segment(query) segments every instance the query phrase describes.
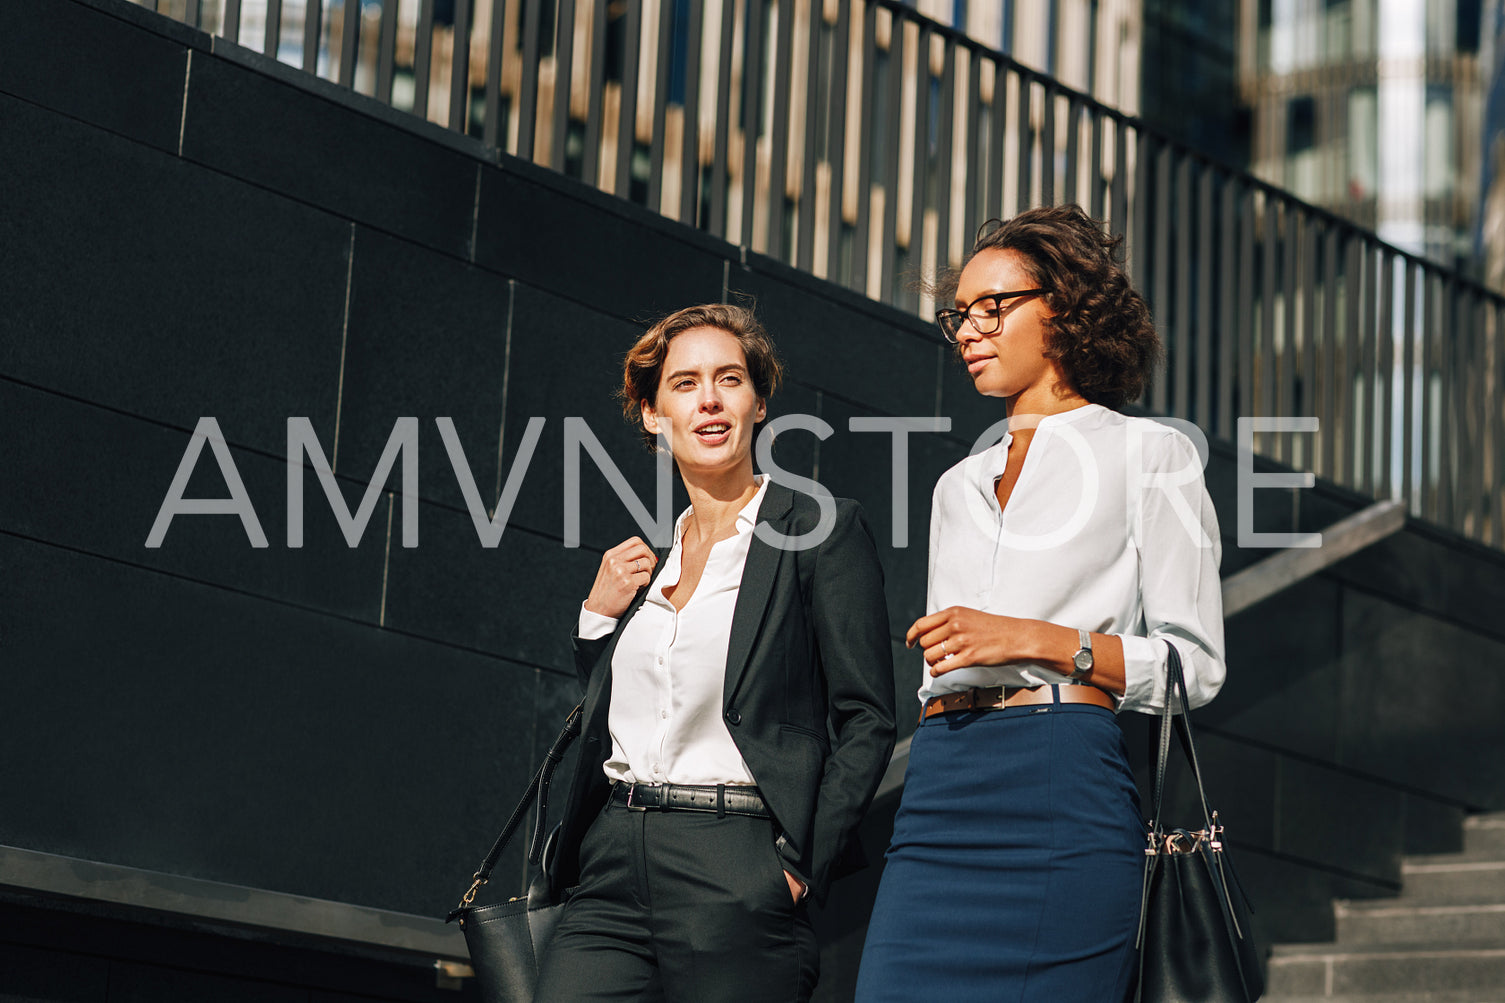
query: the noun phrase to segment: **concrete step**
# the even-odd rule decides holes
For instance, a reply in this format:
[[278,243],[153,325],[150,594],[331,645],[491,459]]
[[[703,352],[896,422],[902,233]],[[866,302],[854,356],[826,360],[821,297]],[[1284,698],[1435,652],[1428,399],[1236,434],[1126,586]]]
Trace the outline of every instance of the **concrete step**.
[[1458,904],[1505,903],[1505,860],[1464,860],[1453,856],[1442,858],[1430,858],[1425,862],[1409,858],[1403,861],[1401,869],[1402,887],[1401,902],[1406,905],[1423,904]]
[[1349,992],[1339,995],[1261,995],[1259,1003],[1505,1003],[1505,996],[1495,992],[1471,992],[1464,989],[1459,992],[1360,992],[1356,994]]
[[1505,949],[1407,949],[1387,944],[1366,950],[1329,945],[1280,945],[1269,961],[1266,1001],[1289,996],[1328,997],[1351,995],[1373,1001],[1373,994],[1459,993],[1459,998],[1502,1003],[1505,999]]
[[1505,813],[1493,813],[1481,815],[1471,816],[1464,821],[1464,857],[1471,859],[1486,859],[1505,860]]
[[1426,905],[1406,904],[1406,900],[1380,899],[1356,901],[1339,900],[1335,905],[1338,944],[1351,947],[1408,944],[1438,947],[1505,947],[1505,903],[1443,904]]

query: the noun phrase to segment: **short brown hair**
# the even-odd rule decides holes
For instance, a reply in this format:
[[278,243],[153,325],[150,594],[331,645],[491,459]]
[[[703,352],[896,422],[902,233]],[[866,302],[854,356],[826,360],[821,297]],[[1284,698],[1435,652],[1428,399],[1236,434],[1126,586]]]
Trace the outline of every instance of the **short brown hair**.
[[1006,221],[989,220],[980,231],[968,260],[985,250],[1011,250],[1021,255],[1034,283],[1047,290],[1043,298],[1055,315],[1047,323],[1045,356],[1057,361],[1071,386],[1088,401],[1115,409],[1141,396],[1163,350],[1147,306],[1121,265],[1122,238],[1111,236],[1076,204],[1029,209]]
[[656,448],[657,437],[642,425],[641,402],[645,400],[655,405],[660,375],[672,338],[693,328],[708,327],[722,330],[736,338],[744,351],[749,376],[758,397],[766,401],[778,387],[782,377],[782,367],[770,338],[749,308],[725,304],[704,304],[680,309],[656,322],[636,342],[625,357],[622,386],[618,392],[626,419],[638,427],[644,441],[650,449]]

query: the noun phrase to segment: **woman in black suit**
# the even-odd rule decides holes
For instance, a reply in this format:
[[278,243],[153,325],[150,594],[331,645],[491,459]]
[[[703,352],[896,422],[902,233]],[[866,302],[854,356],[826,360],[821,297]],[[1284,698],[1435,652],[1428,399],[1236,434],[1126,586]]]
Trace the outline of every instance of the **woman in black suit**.
[[808,897],[821,897],[884,772],[894,740],[894,703],[886,609],[876,547],[857,503],[820,501],[753,474],[753,440],[781,371],[771,344],[751,313],[735,306],[707,305],[680,310],[654,325],[628,353],[624,369],[624,410],[651,447],[664,436],[691,500],[665,554],[634,537],[606,552],[581,613],[574,646],[585,697],[582,749],[550,874],[554,889],[570,889],[565,913],[542,961],[537,998],[554,1003],[607,1000],[784,1001],[808,999],[817,974],[818,952],[806,912]]

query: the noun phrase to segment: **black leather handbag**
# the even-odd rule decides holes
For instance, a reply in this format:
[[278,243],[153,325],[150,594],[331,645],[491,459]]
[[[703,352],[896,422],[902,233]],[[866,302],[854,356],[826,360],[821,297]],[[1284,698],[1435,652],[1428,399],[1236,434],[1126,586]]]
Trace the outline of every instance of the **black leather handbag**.
[[577,705],[547,753],[542,765],[477,871],[457,908],[448,915],[446,922],[458,920],[463,930],[482,1001],[486,1003],[533,1003],[539,962],[565,906],[553,901],[545,867],[531,885],[527,894],[497,904],[474,906],[477,891],[487,883],[498,858],[536,797],[538,809],[528,860],[538,865],[553,842],[544,839],[550,783],[567,746],[580,734],[582,709]]
[[[1140,960],[1136,998],[1139,1003],[1254,1003],[1264,991],[1263,971],[1250,920],[1250,907],[1230,863],[1218,814],[1209,807],[1190,730],[1187,691],[1179,656],[1174,645],[1170,645],[1166,701],[1160,727],[1157,762],[1153,780],[1153,817],[1147,827],[1147,843],[1139,934]],[[1162,815],[1166,772],[1173,728],[1177,731],[1195,780],[1203,815],[1200,829],[1165,829]],[[1172,715],[1173,700],[1179,702],[1181,713]]]

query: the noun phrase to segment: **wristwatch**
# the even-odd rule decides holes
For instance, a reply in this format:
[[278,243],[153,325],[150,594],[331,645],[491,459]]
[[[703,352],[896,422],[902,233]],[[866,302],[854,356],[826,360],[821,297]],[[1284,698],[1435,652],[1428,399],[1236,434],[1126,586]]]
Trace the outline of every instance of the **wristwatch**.
[[1080,680],[1092,671],[1093,665],[1093,654],[1091,644],[1091,635],[1086,629],[1078,628],[1080,647],[1073,657],[1074,670],[1068,675],[1071,680]]

